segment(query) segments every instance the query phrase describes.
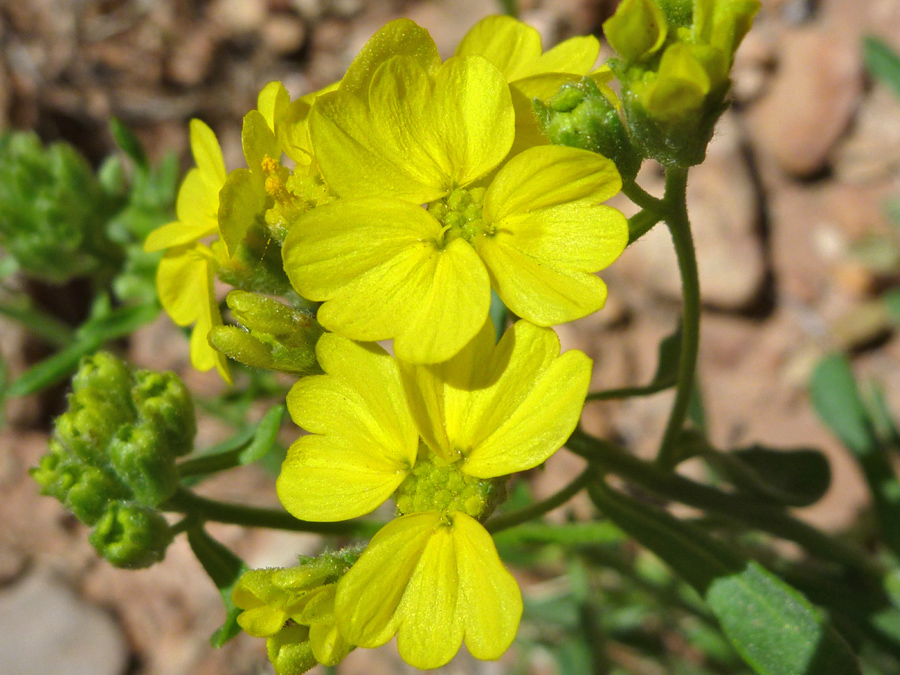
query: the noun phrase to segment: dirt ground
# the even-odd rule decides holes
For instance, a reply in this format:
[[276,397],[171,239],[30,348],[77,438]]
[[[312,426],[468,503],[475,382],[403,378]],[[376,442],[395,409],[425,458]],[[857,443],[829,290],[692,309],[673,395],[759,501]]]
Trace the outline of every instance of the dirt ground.
[[[836,529],[850,522],[866,504],[857,470],[813,414],[805,391],[811,368],[826,350],[847,349],[859,374],[881,380],[893,410],[900,410],[900,339],[871,303],[886,288],[900,283],[900,267],[878,269],[858,250],[875,237],[900,239],[900,229],[883,215],[884,200],[900,194],[900,98],[865,75],[860,40],[874,34],[900,50],[900,0],[763,0],[764,8],[736,57],[733,110],[723,118],[706,163],[692,172],[689,190],[705,304],[699,374],[713,441],[725,448],[758,441],[780,447],[822,447],[832,459],[834,487],[819,505],[800,514],[818,525]],[[187,159],[187,121],[196,116],[211,124],[222,142],[229,167],[240,165],[240,119],[265,83],[279,78],[295,96],[337,80],[365,40],[386,21],[404,15],[430,29],[445,57],[471,25],[500,6],[487,0],[28,0],[0,0],[0,128],[34,128],[45,140],[65,139],[98,162],[113,147],[106,120],[115,115],[135,130],[154,156],[175,148]],[[162,565],[140,572],[117,571],[95,557],[82,527],[52,499],[40,497],[27,472],[44,451],[48,433],[46,401],[27,399],[10,403],[0,439],[0,670],[7,675],[66,672],[72,675],[245,675],[270,672],[261,641],[242,636],[217,651],[206,639],[222,620],[220,600],[183,540],[175,542]],[[668,235],[662,226],[630,248],[604,275],[611,291],[604,311],[559,329],[565,347],[583,349],[595,362],[595,389],[643,383],[654,374],[657,343],[675,327],[680,306],[677,267]],[[670,393],[641,400],[591,404],[584,415],[589,430],[626,441],[638,453],[651,452],[666,422]],[[615,7],[614,0],[521,0],[522,18],[539,29],[547,46],[575,34],[596,33]],[[216,375],[190,371],[186,342],[163,316],[131,340],[129,358],[144,367],[177,369],[197,392],[217,391]],[[254,566],[285,565],[319,544],[314,537],[222,527],[213,532]],[[271,477],[251,467],[207,486],[211,495],[276,505]],[[375,652],[356,650],[339,669],[344,675],[412,672],[389,645]],[[16,372],[28,365],[29,341],[15,325],[0,321],[0,351]],[[561,452],[532,479],[539,494],[550,493],[569,477],[578,460]],[[440,673],[506,673],[507,661],[485,665],[462,655]],[[222,433],[212,421],[202,421],[200,445]],[[659,189],[660,173],[648,166],[639,182]],[[553,673],[546,663],[534,662],[529,673]],[[576,501],[573,509],[588,512],[587,502]],[[626,199],[615,203],[630,214]]]

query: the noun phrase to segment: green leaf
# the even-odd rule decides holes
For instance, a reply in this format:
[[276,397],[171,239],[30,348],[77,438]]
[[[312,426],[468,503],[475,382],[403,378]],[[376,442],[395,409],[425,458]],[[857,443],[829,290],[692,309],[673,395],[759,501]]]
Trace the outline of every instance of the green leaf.
[[149,167],[149,163],[145,152],[140,142],[137,138],[122,122],[115,118],[110,120],[110,128],[117,144],[134,163],[139,168],[146,171]]
[[877,435],[872,417],[859,393],[851,368],[845,357],[839,354],[832,354],[821,361],[813,373],[810,390],[813,406],[824,422],[838,437],[853,455],[862,470],[874,502],[884,542],[895,554],[900,555],[900,484],[883,445]]
[[669,565],[703,597],[719,622],[723,632],[744,660],[760,675],[859,675],[860,669],[857,659],[841,636],[831,627],[821,612],[810,604],[803,595],[754,562],[745,560],[732,549],[717,541],[699,528],[678,520],[668,513],[614,491],[604,484],[596,484],[589,487],[591,497],[604,514]]
[[846,358],[840,354],[832,354],[822,359],[813,372],[810,385],[811,400],[814,408],[822,420],[854,454],[865,455],[874,451],[878,442],[869,422],[867,412],[858,391],[854,377]]
[[210,643],[215,647],[220,647],[237,635],[241,630],[237,623],[237,616],[242,612],[233,602],[231,597],[234,587],[241,576],[248,568],[241,559],[220,543],[210,537],[202,527],[194,527],[187,531],[188,540],[194,553],[220,592],[225,608],[226,618],[222,626],[214,632],[210,638]]
[[257,427],[252,442],[239,454],[239,464],[244,465],[252,463],[261,459],[270,452],[275,444],[286,409],[284,405],[277,405],[268,411]]
[[900,328],[900,287],[889,291],[884,294],[881,299],[885,306],[888,319],[896,326]]
[[7,396],[12,397],[26,396],[46,388],[63,380],[75,372],[81,358],[99,349],[103,341],[96,338],[78,340],[60,352],[36,364],[27,370],[8,387]]
[[505,546],[528,544],[559,544],[565,546],[585,546],[623,542],[627,536],[616,525],[608,521],[595,522],[555,524],[535,523],[525,523],[497,533],[493,535],[496,542]]
[[735,460],[720,466],[738,488],[789,506],[802,507],[812,505],[824,496],[831,484],[831,471],[829,462],[821,451],[805,448],[778,450],[759,445],[754,445],[747,448],[735,450],[725,454],[726,460]]
[[873,77],[893,90],[896,96],[900,97],[900,57],[885,43],[879,39],[868,35],[863,41],[863,55],[866,68]]
[[94,318],[90,319],[78,329],[78,334],[86,339],[94,339],[102,342],[129,335],[140,327],[154,320],[160,312],[160,308],[156,303],[131,306],[120,307],[108,313],[100,313]]

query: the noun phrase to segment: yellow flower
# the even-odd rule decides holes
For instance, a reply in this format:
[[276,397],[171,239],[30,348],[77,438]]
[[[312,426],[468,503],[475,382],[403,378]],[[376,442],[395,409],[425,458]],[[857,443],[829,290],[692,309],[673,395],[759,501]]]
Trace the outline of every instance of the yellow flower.
[[163,307],[176,324],[183,326],[194,324],[191,336],[190,351],[192,365],[202,372],[215,367],[226,382],[232,383],[226,358],[208,344],[207,337],[212,327],[222,325],[221,314],[214,295],[213,282],[217,263],[211,250],[198,240],[218,233],[218,221],[219,193],[226,179],[225,168],[221,150],[213,131],[200,120],[195,119],[190,122],[191,149],[197,166],[189,171],[180,187],[176,204],[177,220],[167,224],[150,233],[144,245],[146,251],[168,250],[159,265],[156,278],[158,294]]
[[464,640],[475,657],[497,659],[514,639],[522,605],[518,587],[499,559],[488,532],[478,523],[491,514],[504,490],[504,475],[538,466],[562,445],[577,423],[590,378],[591,362],[583,353],[571,351],[559,356],[559,343],[554,331],[520,321],[494,346],[492,324],[485,323],[475,339],[453,359],[435,366],[401,365],[376,345],[357,344],[335,334],[324,334],[317,346],[318,361],[326,374],[304,378],[290,392],[287,404],[296,423],[311,432],[291,446],[277,483],[279,497],[289,512],[304,520],[339,521],[369,513],[395,493],[400,517],[383,528],[338,586],[335,609],[338,627],[351,644],[375,648],[397,634],[401,656],[415,667],[434,668],[450,660]]
[[[335,85],[292,101],[283,83],[275,81],[266,85],[258,96],[257,108],[243,117],[242,148],[248,168],[237,168],[229,174],[221,191],[221,205],[218,213],[219,225],[229,256],[233,256],[253,225],[265,225],[277,242],[282,242],[292,222],[302,212],[330,198],[317,172],[307,121],[311,105],[317,96],[332,89]],[[290,169],[281,163],[282,153],[294,161],[294,168]]]
[[609,265],[623,250],[628,240],[627,223],[620,213],[600,203],[618,192],[622,183],[613,163],[595,154],[571,148],[544,146],[528,149],[503,166],[486,189],[475,183],[500,165],[510,149],[515,131],[513,108],[504,76],[482,56],[454,57],[441,66],[435,51],[409,49],[417,55],[390,57],[372,71],[379,49],[364,49],[337,91],[320,97],[311,111],[310,130],[324,179],[341,199],[301,215],[284,241],[285,272],[300,296],[323,302],[317,318],[325,328],[360,341],[394,340],[394,351],[402,361],[431,364],[451,358],[478,332],[488,314],[491,286],[514,313],[544,327],[582,317],[604,306],[607,287],[593,273]]

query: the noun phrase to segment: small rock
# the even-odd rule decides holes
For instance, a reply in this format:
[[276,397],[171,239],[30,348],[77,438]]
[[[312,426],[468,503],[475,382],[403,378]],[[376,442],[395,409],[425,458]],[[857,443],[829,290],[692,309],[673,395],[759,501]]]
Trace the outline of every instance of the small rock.
[[32,576],[4,591],[0,598],[0,628],[6,649],[0,650],[0,671],[6,675],[32,675],[36,673],[65,673],[69,675],[119,675],[125,671],[128,655],[126,643],[120,629],[108,615],[97,608],[82,601],[66,586],[52,579]]
[[278,14],[270,18],[265,24],[262,31],[265,45],[278,54],[289,54],[297,51],[303,46],[306,36],[306,28],[302,21],[293,16],[286,14]]
[[268,9],[265,0],[216,0],[209,8],[209,16],[215,22],[221,25],[229,32],[236,35],[243,35],[259,31],[267,19]]
[[202,82],[209,70],[215,48],[215,44],[209,31],[203,30],[195,30],[187,33],[183,41],[178,43],[169,60],[166,71],[168,76],[177,84],[187,87],[197,85]]
[[798,176],[809,176],[825,168],[831,151],[852,120],[862,91],[863,79],[858,45],[848,40],[837,39],[835,32],[816,28],[786,31],[782,44],[778,70],[771,88],[748,113],[750,131],[764,150],[775,158],[783,170]]
[[869,183],[889,176],[900,167],[900,101],[895,94],[882,85],[876,85],[869,96],[861,103],[852,132],[834,151],[833,167],[837,178],[843,182],[858,183]]

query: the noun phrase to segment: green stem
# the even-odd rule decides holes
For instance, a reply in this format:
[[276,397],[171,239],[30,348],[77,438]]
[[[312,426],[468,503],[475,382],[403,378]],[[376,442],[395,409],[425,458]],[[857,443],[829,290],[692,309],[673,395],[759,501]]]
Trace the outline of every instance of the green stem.
[[562,489],[546,499],[515,511],[492,518],[485,523],[485,528],[492,534],[535,519],[564,504],[587,485],[591,477],[591,470],[586,470]]
[[667,208],[666,221],[673,239],[681,276],[683,295],[683,310],[681,348],[675,398],[663,437],[657,461],[663,468],[672,469],[678,463],[677,450],[675,442],[683,427],[690,403],[699,348],[700,294],[698,268],[688,217],[686,201],[687,169],[674,167],[667,170],[665,201]]
[[370,537],[381,528],[382,523],[367,521],[350,521],[335,523],[318,523],[303,521],[295,518],[286,511],[248,506],[217,501],[202,497],[184,488],[180,488],[164,505],[164,510],[182,513],[197,520],[218,522],[253,527],[260,527],[290,531],[349,536]]
[[623,182],[621,191],[636,205],[645,210],[656,212],[660,212],[664,210],[664,201],[653,196],[632,180],[627,180]]
[[643,209],[628,219],[629,238],[628,245],[632,244],[652,229],[659,221],[663,219],[662,212],[656,209]]
[[876,579],[882,575],[881,568],[860,550],[825,534],[788,514],[784,509],[760,502],[757,498],[727,493],[698,483],[653,464],[641,460],[625,453],[611,443],[592,437],[577,429],[565,444],[569,449],[594,463],[600,470],[614,474],[634,482],[662,497],[727,517],[783,539],[795,542],[812,554],[845,566]]
[[234,450],[189,459],[178,464],[178,468],[181,478],[197,476],[201,476],[235,468],[242,465],[241,457],[250,441],[253,437]]
[[666,382],[662,383],[645,386],[629,387],[592,392],[587,395],[585,401],[587,402],[627,398],[647,396],[663,391],[672,387],[673,382]]

